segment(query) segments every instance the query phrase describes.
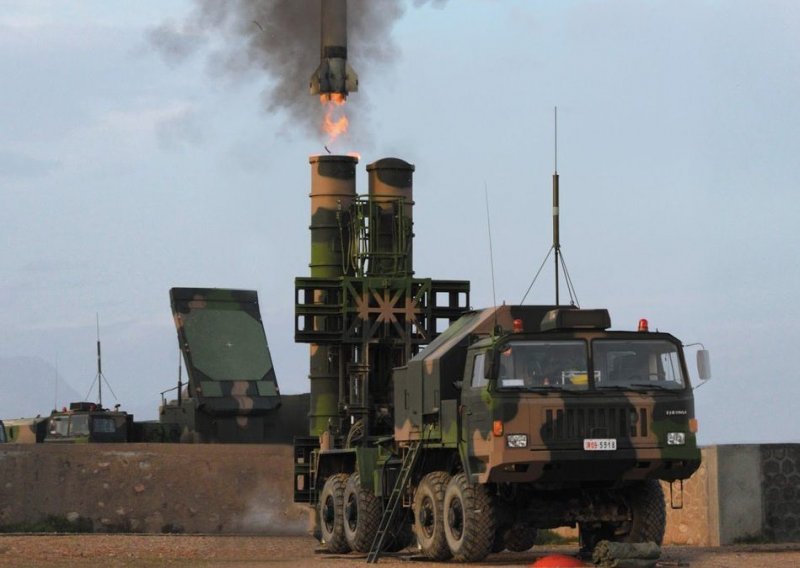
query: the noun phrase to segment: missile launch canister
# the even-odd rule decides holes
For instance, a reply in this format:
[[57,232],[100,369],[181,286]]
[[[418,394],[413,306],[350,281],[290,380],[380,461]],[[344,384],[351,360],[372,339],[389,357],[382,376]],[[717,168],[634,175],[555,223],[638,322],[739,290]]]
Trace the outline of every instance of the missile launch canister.
[[312,76],[310,82],[310,94],[329,95],[340,95],[346,98],[349,93],[357,90],[359,78],[347,62],[347,0],[321,0],[321,61],[319,66]]

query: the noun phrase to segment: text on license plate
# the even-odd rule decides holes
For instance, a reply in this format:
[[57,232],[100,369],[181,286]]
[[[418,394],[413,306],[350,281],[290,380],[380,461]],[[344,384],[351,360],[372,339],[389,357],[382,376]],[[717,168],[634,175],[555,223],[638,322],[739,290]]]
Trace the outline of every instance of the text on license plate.
[[584,450],[591,451],[613,451],[617,449],[617,439],[584,439]]

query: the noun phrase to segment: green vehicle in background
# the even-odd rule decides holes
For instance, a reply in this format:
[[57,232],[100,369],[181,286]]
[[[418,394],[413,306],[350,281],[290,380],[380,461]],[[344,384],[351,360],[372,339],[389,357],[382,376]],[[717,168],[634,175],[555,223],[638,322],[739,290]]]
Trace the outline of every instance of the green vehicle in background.
[[0,443],[6,443],[7,439],[6,432],[4,424],[2,420],[0,420]]
[[119,410],[118,406],[113,410],[105,409],[94,403],[88,402],[75,402],[70,404],[70,408],[52,412],[48,420],[44,443],[122,443],[132,441],[131,437],[133,429],[133,415]]

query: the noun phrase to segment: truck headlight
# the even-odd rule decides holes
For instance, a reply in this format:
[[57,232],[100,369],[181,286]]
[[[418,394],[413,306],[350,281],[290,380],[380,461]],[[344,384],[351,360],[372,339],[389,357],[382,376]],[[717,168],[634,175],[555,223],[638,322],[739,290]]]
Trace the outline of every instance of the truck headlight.
[[512,448],[523,448],[527,447],[527,434],[508,434],[507,437],[507,447]]
[[667,444],[671,446],[678,445],[685,445],[685,433],[681,432],[669,432],[667,436]]

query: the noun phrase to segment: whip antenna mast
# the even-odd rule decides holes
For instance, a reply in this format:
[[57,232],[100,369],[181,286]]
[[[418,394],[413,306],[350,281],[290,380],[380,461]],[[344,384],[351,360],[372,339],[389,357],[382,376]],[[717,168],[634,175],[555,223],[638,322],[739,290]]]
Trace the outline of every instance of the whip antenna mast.
[[559,306],[559,267],[560,245],[559,222],[559,178],[557,166],[558,149],[557,126],[557,107],[554,107],[554,163],[553,186],[553,245],[555,264],[555,304]]
[[97,371],[98,393],[98,404],[101,409],[102,407],[102,381],[104,377],[102,373],[101,350],[101,346],[99,330],[99,315],[100,314],[96,313],[96,335],[97,339],[96,343],[97,347]]
[[115,400],[118,400],[113,390],[102,372],[101,349],[101,345],[99,329],[99,314],[96,314],[96,320],[97,338],[96,342],[97,350],[97,373],[93,382],[85,398],[87,401],[95,381],[98,385],[98,406],[101,410],[103,408],[102,401],[102,384],[104,380],[107,386]]
[[553,223],[553,243],[523,297],[521,303],[524,302],[549,259],[550,254],[554,254],[555,266],[555,305],[560,305],[560,269],[563,268],[564,279],[570,296],[570,305],[579,306],[579,302],[560,246],[560,221],[559,198],[558,149],[557,124],[557,107],[554,107],[554,172],[552,178],[553,207],[552,211]]
[[488,188],[486,182],[484,182],[485,198],[487,221],[487,228],[489,244],[490,262],[492,286],[493,302],[493,306],[495,309],[495,326],[496,328],[497,310],[496,312],[497,305],[495,283],[495,276],[493,254],[492,237],[490,217],[489,209]]

